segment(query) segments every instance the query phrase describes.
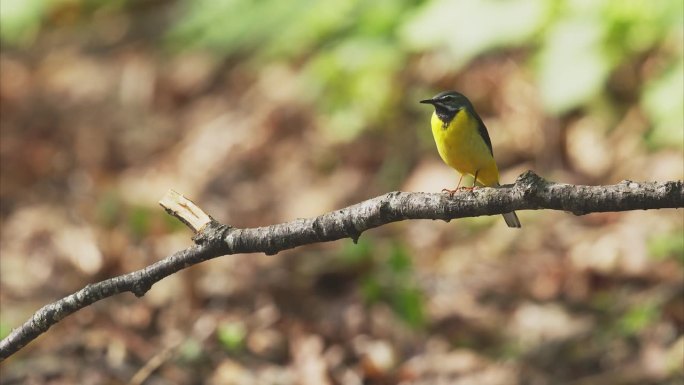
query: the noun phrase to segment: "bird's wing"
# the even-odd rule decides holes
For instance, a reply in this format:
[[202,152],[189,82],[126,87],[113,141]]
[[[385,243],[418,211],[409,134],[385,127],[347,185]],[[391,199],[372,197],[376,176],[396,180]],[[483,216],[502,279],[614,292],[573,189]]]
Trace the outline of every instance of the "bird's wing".
[[472,115],[475,117],[478,123],[478,127],[477,128],[479,133],[485,142],[489,150],[491,155],[493,156],[493,152],[492,145],[487,129],[482,120],[477,113],[473,110],[472,112],[471,110]]

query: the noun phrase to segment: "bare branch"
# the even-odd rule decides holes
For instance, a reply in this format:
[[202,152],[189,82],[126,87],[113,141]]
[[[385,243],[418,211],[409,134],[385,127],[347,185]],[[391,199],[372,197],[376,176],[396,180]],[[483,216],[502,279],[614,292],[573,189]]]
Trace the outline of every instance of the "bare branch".
[[546,209],[567,211],[579,215],[595,212],[609,212],[647,209],[684,208],[684,181],[638,183],[629,181],[607,186],[588,186],[561,184],[547,181],[529,171],[519,177],[514,185],[460,192],[451,197],[447,194],[393,192],[313,218],[297,220],[265,227],[240,229],[218,223],[180,194],[171,192],[160,202],[171,214],[179,218],[196,233],[193,239],[196,245],[174,254],[143,269],[90,285],[37,311],[31,318],[0,342],[0,360],[9,357],[65,317],[99,300],[127,291],[141,297],[157,282],[165,277],[190,266],[222,255],[253,252],[273,253],[303,245],[349,238],[356,241],[364,231],[389,223],[409,219],[438,219],[447,221],[457,218],[500,214],[516,210],[531,210]]

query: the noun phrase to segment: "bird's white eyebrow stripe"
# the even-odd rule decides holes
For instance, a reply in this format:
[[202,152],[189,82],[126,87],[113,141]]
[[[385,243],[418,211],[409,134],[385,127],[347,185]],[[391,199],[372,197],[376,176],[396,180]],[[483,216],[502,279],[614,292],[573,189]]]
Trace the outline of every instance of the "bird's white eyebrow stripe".
[[446,104],[441,104],[439,105],[446,109],[450,111],[458,111],[459,109],[460,108],[452,105]]

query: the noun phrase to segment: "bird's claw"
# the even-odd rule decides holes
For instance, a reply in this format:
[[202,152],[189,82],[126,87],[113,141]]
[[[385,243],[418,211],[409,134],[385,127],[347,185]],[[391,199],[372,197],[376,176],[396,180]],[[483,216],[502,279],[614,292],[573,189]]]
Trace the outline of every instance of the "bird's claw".
[[460,186],[455,189],[449,189],[445,188],[440,191],[443,193],[448,193],[450,198],[454,196],[457,192],[462,191],[472,191],[479,187],[477,186],[468,187],[464,186]]

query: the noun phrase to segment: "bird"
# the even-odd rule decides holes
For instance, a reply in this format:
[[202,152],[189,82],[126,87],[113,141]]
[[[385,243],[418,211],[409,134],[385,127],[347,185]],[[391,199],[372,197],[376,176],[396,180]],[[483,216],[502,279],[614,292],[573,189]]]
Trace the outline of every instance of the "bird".
[[[444,91],[429,99],[421,100],[420,103],[433,105],[435,110],[431,118],[431,128],[438,151],[443,161],[461,174],[457,187],[453,190],[445,189],[441,191],[447,192],[452,196],[459,189],[463,176],[467,174],[473,176],[473,186],[465,189],[474,189],[476,183],[489,187],[499,187],[499,171],[493,155],[492,144],[486,127],[470,101],[467,97],[457,91]],[[507,226],[511,228],[520,228],[521,224],[515,212],[511,212],[503,214]]]

